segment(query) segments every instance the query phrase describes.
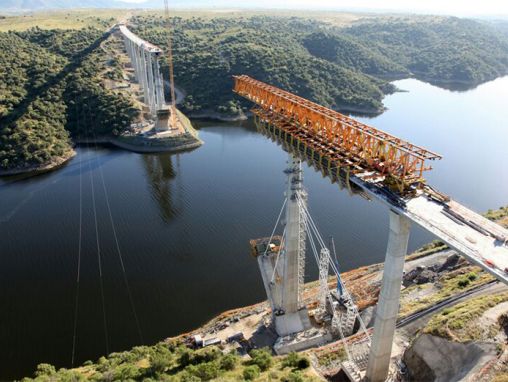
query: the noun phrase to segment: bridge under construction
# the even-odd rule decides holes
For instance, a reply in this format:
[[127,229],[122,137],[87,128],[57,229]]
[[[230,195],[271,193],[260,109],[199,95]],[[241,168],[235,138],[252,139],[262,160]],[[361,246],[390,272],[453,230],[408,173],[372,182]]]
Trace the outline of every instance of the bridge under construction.
[[160,62],[163,52],[161,48],[141,38],[134,33],[123,23],[118,24],[118,28],[123,38],[126,52],[131,62],[134,69],[135,77],[141,88],[143,93],[143,101],[148,107],[150,114],[155,120],[155,130],[161,132],[167,132],[171,130],[185,130],[182,126],[182,122],[179,120],[176,108],[176,99],[174,77],[173,57],[171,33],[169,26],[169,13],[168,2],[165,0],[165,16],[167,24],[168,39],[167,42],[167,61],[169,68],[169,80],[171,100],[170,105],[166,105],[165,98],[163,77],[161,69]]
[[[504,283],[508,285],[508,231],[455,201],[426,184],[423,173],[432,169],[428,162],[441,159],[440,155],[273,86],[243,75],[234,77],[234,92],[256,104],[252,110],[258,129],[281,145],[288,153],[287,183],[286,198],[278,220],[285,213],[282,236],[275,236],[275,228],[270,237],[252,241],[269,301],[276,330],[280,337],[276,345],[276,351],[283,353],[322,343],[339,336],[343,341],[349,359],[342,364],[343,369],[352,380],[366,379],[372,382],[385,381],[388,375],[405,259],[409,238],[411,222],[418,224]],[[330,249],[319,234],[306,205],[307,195],[303,187],[302,160],[306,162],[343,187],[370,200],[376,200],[389,207],[389,233],[381,291],[378,302],[372,339],[361,321],[354,302],[341,281],[337,263],[330,254]],[[304,277],[306,245],[308,241],[319,268],[320,284],[318,309],[310,315],[301,293]],[[338,291],[329,291],[327,282],[330,268],[337,276]],[[351,346],[345,339],[358,327],[363,331],[361,339]],[[319,331],[314,324],[328,322],[328,329]]]

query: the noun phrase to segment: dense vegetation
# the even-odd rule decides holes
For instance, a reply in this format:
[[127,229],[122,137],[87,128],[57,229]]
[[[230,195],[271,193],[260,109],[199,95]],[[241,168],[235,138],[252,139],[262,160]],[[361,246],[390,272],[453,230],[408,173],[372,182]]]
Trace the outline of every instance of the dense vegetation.
[[[199,18],[184,19],[178,18],[174,19],[175,71],[176,81],[188,94],[185,104],[187,111],[211,110],[226,113],[237,113],[238,101],[232,95],[232,74],[247,74],[318,102],[339,109],[378,111],[382,109],[383,90],[393,90],[387,83],[362,73],[353,68],[344,67],[310,54],[300,41],[303,35],[311,33],[322,23],[315,21],[293,18],[263,17],[220,18],[207,20]],[[167,30],[164,18],[157,16],[135,18],[136,30],[140,35],[156,44],[163,46],[167,45]]]
[[88,361],[81,367],[70,370],[64,369],[56,370],[53,366],[46,364],[39,365],[35,373],[34,379],[24,378],[24,382],[33,381],[41,382],[52,381],[80,381],[84,380],[97,381],[141,381],[196,382],[213,380],[218,381],[268,381],[275,380],[283,382],[293,382],[318,381],[308,371],[311,362],[305,356],[292,353],[283,358],[272,356],[271,352],[265,349],[254,349],[249,352],[250,357],[242,358],[234,352],[225,352],[217,347],[211,347],[197,350],[193,350],[183,345],[161,343],[154,346],[143,346],[135,347],[130,351],[119,353],[113,353],[108,357],[102,357],[95,363]]
[[371,22],[361,23],[347,29],[346,33],[359,39],[373,52],[378,53],[405,67],[418,78],[439,84],[448,82],[453,83],[476,84],[489,80],[508,73],[508,39],[494,28],[472,20],[455,18],[439,18],[423,17],[418,19],[407,18],[395,18],[383,23]]
[[[366,17],[339,27],[320,20],[292,17],[251,15],[232,17],[176,17],[172,19],[176,82],[187,93],[182,108],[191,115],[217,113],[236,115],[247,109],[248,103],[232,94],[232,74],[247,74],[333,108],[347,111],[380,112],[384,95],[395,90],[388,80],[411,76],[437,83],[471,86],[508,73],[508,38],[502,27],[463,19],[439,17]],[[119,68],[116,72],[104,70],[108,60],[100,45],[105,36],[101,30],[90,26],[78,30],[44,29],[32,28],[25,31],[0,33],[0,170],[39,166],[71,154],[70,135],[119,134],[128,127],[136,113],[130,101],[105,89],[100,77],[122,76]],[[133,29],[147,40],[164,47],[168,40],[168,28],[161,14],[153,13],[132,18]],[[104,26],[111,23],[111,18],[103,19]],[[99,25],[95,16],[91,25]]]
[[0,48],[3,53],[0,57],[0,169],[27,168],[48,164],[60,158],[69,156],[72,152],[70,134],[84,136],[107,134],[116,134],[128,127],[135,113],[129,100],[106,90],[102,85],[100,75],[104,69],[105,59],[99,44],[105,39],[104,33],[96,29],[85,29],[81,31],[68,31],[56,30],[44,31],[36,28],[24,32],[16,33],[0,33]]
[[[187,18],[175,18],[172,23],[174,31],[176,81],[187,93],[185,104],[187,111],[193,112],[208,111],[235,113],[239,108],[238,100],[231,95],[232,74],[247,74],[336,109],[370,112],[381,112],[383,95],[394,90],[386,80],[412,76],[439,84],[460,85],[470,87],[508,73],[508,39],[499,29],[474,21],[448,17],[387,17],[365,18],[341,29],[321,21],[292,17],[253,16],[249,17]],[[167,45],[167,25],[159,14],[142,17],[135,17],[136,31],[145,38],[161,46]]]

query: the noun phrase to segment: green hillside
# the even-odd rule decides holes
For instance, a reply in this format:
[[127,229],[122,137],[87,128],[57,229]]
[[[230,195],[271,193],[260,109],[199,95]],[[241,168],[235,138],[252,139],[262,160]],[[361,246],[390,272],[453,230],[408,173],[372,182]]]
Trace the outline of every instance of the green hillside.
[[111,354],[107,357],[102,357],[95,363],[88,361],[81,367],[69,370],[62,368],[57,371],[54,367],[48,364],[39,364],[33,379],[25,378],[21,382],[74,381],[141,381],[148,382],[157,381],[180,382],[222,381],[251,381],[266,382],[270,381],[293,382],[316,382],[320,380],[311,370],[310,361],[306,356],[292,353],[284,357],[274,357],[268,349],[254,349],[249,352],[250,358],[242,358],[235,351],[227,353],[214,346],[197,350],[193,350],[180,343],[160,343],[154,346],[138,346],[129,351]]
[[[239,100],[231,95],[232,75],[242,73],[276,85],[327,106],[341,110],[374,113],[382,111],[382,100],[385,94],[393,91],[393,87],[386,81],[411,76],[438,84],[467,88],[508,73],[508,38],[497,28],[474,21],[448,17],[431,17],[419,16],[362,18],[350,25],[340,28],[321,20],[292,17],[276,17],[255,15],[246,17],[188,18],[176,18],[173,23],[174,32],[176,81],[188,94],[185,104],[188,112],[207,110],[233,113],[239,108]],[[167,45],[167,28],[161,15],[152,14],[133,18],[134,29],[146,39],[162,46]]]
[[[411,76],[443,86],[468,88],[508,73],[508,37],[499,25],[448,17],[407,16],[403,17],[349,17],[345,23],[332,22],[333,17],[306,18],[283,14],[275,16],[252,12],[222,14],[201,12],[172,19],[176,84],[186,92],[182,110],[189,114],[237,116],[250,105],[232,93],[232,74],[247,74],[337,110],[376,113],[383,112],[383,96],[395,90],[389,80]],[[7,24],[15,26],[16,32],[0,32],[0,170],[41,166],[70,155],[72,147],[70,137],[122,133],[137,115],[129,100],[104,88],[102,81],[109,59],[99,46],[106,37],[101,29],[112,23],[111,12],[88,14],[82,10],[68,13],[58,12],[51,25],[60,20],[65,27],[60,29],[21,28],[37,19],[38,15],[9,17]],[[168,40],[168,28],[161,12],[154,11],[133,16],[130,21],[131,28],[152,43],[165,47]],[[68,29],[68,21],[83,22],[84,27]],[[164,73],[168,73],[167,65],[163,63]]]
[[347,28],[344,32],[363,41],[364,45],[373,52],[383,55],[392,61],[404,66],[418,78],[438,84],[447,82],[474,85],[508,74],[508,38],[493,27],[471,20],[448,17],[422,17],[416,18],[402,17],[400,18],[390,18],[381,22],[377,21],[363,22]]
[[21,33],[0,33],[0,49],[4,52],[0,56],[0,170],[23,169],[42,167],[72,155],[71,135],[89,136],[107,134],[116,134],[129,126],[134,114],[130,101],[105,89],[101,84],[100,74],[104,68],[105,57],[99,45],[105,37],[102,31],[91,29],[82,30],[79,34],[75,31],[42,31],[37,28]]

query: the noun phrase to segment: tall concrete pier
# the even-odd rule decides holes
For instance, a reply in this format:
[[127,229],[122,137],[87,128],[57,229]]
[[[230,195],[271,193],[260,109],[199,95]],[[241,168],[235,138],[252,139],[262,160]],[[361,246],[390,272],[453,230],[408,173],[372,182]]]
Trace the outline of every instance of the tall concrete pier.
[[272,308],[276,330],[279,336],[284,336],[302,331],[310,327],[307,310],[300,306],[302,300],[300,296],[303,281],[305,266],[305,231],[302,213],[299,203],[305,203],[306,196],[303,188],[302,163],[290,153],[288,157],[287,182],[285,220],[285,240],[282,251],[278,254],[269,254],[257,257],[266,291]]
[[144,102],[149,108],[151,115],[156,118],[159,111],[167,109],[165,103],[163,82],[163,78],[160,69],[159,60],[162,54],[162,50],[158,47],[143,40],[133,33],[124,25],[120,25],[119,29],[123,36],[127,53],[134,68],[136,79],[143,91],[143,96]]
[[[390,209],[390,231],[382,285],[366,377],[372,382],[385,381],[387,376],[398,309],[404,262],[409,237],[410,221],[414,222],[456,250],[468,260],[508,285],[508,231],[455,201],[450,197],[427,185],[423,177],[424,172],[432,169],[428,161],[439,160],[441,156],[426,149],[355,120],[342,114],[288,92],[244,75],[234,77],[234,91],[257,105],[252,110],[259,129],[276,141],[283,144],[286,149],[303,155],[311,165],[335,182],[381,203]],[[353,355],[348,362],[359,366],[360,362]],[[352,373],[361,378],[361,372]]]
[[298,332],[304,330],[306,325],[302,322],[302,318],[307,318],[306,311],[299,312],[300,292],[303,282],[305,251],[305,232],[303,218],[299,204],[299,199],[302,203],[306,198],[303,188],[303,177],[301,160],[296,158],[292,154],[288,154],[288,167],[286,171],[288,175],[286,197],[287,197],[286,212],[286,238],[285,253],[283,259],[283,266],[284,278],[282,287],[283,293],[283,300],[281,306],[283,314],[276,316],[275,324],[278,334],[282,336]]
[[389,236],[387,250],[385,259],[382,286],[380,295],[377,307],[374,330],[371,346],[369,360],[366,377],[371,382],[380,382],[385,381],[388,375],[393,339],[399,307],[399,302],[405,258],[407,251],[411,222],[407,217],[398,214],[390,210]]

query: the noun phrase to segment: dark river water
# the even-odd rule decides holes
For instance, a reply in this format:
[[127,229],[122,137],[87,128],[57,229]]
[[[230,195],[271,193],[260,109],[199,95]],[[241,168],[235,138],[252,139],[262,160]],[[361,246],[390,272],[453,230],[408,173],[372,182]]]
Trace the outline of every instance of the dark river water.
[[[76,157],[66,166],[55,172],[22,180],[14,178],[0,180],[0,380],[8,380],[32,373],[37,363],[46,362],[62,367],[71,367],[74,343],[75,364],[139,344],[150,344],[196,327],[225,310],[258,302],[265,298],[257,263],[249,254],[248,239],[269,235],[283,201],[286,155],[281,148],[257,132],[251,123],[195,123],[205,144],[197,150],[177,155],[143,155],[105,147],[80,147]],[[478,211],[508,204],[508,76],[466,92],[451,92],[413,80],[397,81],[396,86],[409,91],[388,96],[385,101],[388,111],[379,117],[362,120],[442,154],[444,158],[427,177],[432,185]],[[305,167],[305,180],[311,212],[324,237],[334,236],[342,270],[383,261],[386,244],[388,215],[384,206],[348,194],[311,169]],[[410,249],[415,249],[434,238],[415,226],[411,233]],[[308,279],[317,278],[316,268],[309,257]]]

